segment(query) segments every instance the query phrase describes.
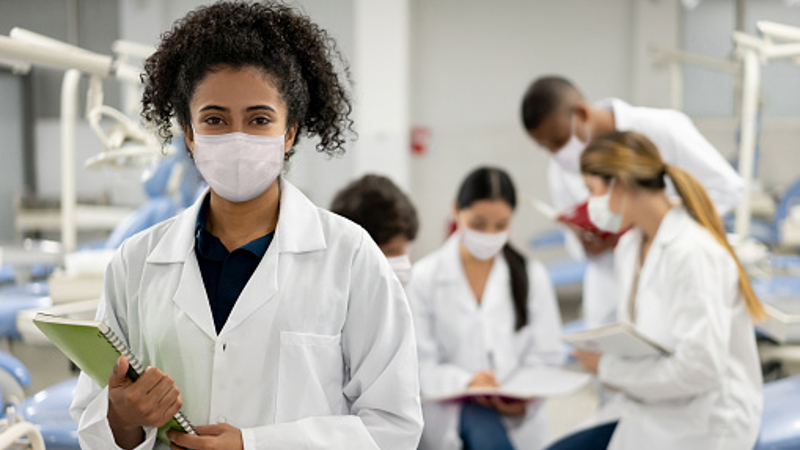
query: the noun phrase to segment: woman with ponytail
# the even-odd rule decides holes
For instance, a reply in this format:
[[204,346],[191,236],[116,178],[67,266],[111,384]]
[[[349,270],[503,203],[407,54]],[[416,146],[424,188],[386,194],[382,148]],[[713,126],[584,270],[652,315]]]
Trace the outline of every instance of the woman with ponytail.
[[[415,323],[420,361],[420,383],[423,397],[445,396],[462,392],[469,387],[499,387],[510,373],[521,367],[541,365],[560,365],[565,357],[559,340],[560,318],[553,288],[543,265],[536,261],[528,261],[508,243],[516,196],[511,178],[503,170],[483,166],[471,172],[462,183],[454,203],[457,231],[442,247],[416,264],[408,291]],[[505,402],[496,397],[473,403],[457,404],[428,403],[424,405],[425,428],[420,449],[446,450],[457,449],[537,450],[547,441],[547,429],[541,401],[525,402]]]
[[[726,237],[721,221],[704,189],[694,177],[677,167],[665,164],[656,147],[644,136],[631,132],[616,132],[592,143],[581,157],[581,170],[591,194],[589,209],[590,218],[598,228],[615,232],[632,227],[621,239],[615,252],[615,269],[621,290],[618,320],[633,324],[636,329],[670,351],[669,356],[629,358],[578,351],[575,355],[584,368],[596,374],[602,383],[625,394],[625,410],[607,448],[614,450],[706,450],[711,449],[750,450],[756,442],[762,411],[762,380],[755,340],[753,322],[764,318],[765,312]],[[673,183],[680,197],[678,202],[666,197],[665,188],[668,181]]]
[[[364,230],[343,217],[318,208],[282,176],[285,161],[291,158],[300,136],[316,138],[316,151],[332,155],[341,153],[352,124],[345,66],[331,37],[302,13],[279,2],[222,1],[196,9],[177,21],[145,64],[143,116],[167,143],[172,138],[173,120],[180,126],[193,159],[210,188],[186,211],[127,240],[109,265],[97,315],[129,346],[147,370],[135,382],[127,378],[128,361],[120,356],[105,389],[82,373],[71,411],[78,424],[78,436],[83,450],[136,449],[168,449],[263,450],[271,449],[406,450],[416,448],[422,428],[416,351],[410,310],[402,287],[379,248]],[[197,435],[169,430],[165,438],[156,431],[180,410],[195,427]]]

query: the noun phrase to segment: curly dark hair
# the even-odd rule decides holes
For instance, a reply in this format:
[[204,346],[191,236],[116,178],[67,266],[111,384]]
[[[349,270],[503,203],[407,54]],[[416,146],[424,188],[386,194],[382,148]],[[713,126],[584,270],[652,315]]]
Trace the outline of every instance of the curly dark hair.
[[362,226],[379,246],[387,243],[396,236],[401,235],[412,241],[416,238],[419,226],[416,210],[407,196],[389,179],[383,176],[373,175],[366,175],[361,178],[350,183],[336,194],[331,206],[331,211],[345,217]]
[[[142,117],[157,127],[159,135],[165,143],[172,139],[171,120],[175,115],[182,126],[191,124],[189,105],[197,84],[210,72],[222,66],[234,67],[253,66],[264,71],[275,84],[288,110],[287,127],[298,126],[298,136],[320,136],[317,151],[333,155],[343,153],[347,135],[353,131],[352,108],[350,97],[335,65],[338,60],[342,66],[342,73],[348,84],[350,80],[348,67],[333,39],[306,16],[285,5],[271,1],[256,3],[237,1],[221,1],[211,5],[198,8],[176,22],[171,30],[163,34],[159,48],[145,62],[143,105]],[[291,149],[287,157],[295,152]]]

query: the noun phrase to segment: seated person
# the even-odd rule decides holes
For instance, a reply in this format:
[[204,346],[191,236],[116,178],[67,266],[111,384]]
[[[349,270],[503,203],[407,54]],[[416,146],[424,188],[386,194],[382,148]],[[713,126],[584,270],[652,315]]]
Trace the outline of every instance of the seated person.
[[331,206],[331,211],[351,220],[364,228],[378,245],[385,255],[400,280],[404,285],[409,282],[411,273],[411,263],[409,255],[409,246],[416,237],[419,226],[415,208],[407,196],[387,177],[376,175],[366,175],[352,182],[336,194]]

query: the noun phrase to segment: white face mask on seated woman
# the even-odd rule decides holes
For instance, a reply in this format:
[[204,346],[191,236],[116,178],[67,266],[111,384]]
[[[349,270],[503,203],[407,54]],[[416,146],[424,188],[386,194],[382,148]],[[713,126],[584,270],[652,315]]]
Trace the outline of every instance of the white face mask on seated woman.
[[232,202],[245,202],[260,196],[278,177],[283,167],[285,148],[285,135],[256,135],[238,132],[215,135],[204,135],[194,132],[194,157],[197,169],[215,193]]
[[467,227],[463,227],[461,231],[461,241],[465,248],[476,258],[480,260],[487,260],[497,255],[508,241],[510,234],[509,230],[497,233],[486,233],[473,230]]

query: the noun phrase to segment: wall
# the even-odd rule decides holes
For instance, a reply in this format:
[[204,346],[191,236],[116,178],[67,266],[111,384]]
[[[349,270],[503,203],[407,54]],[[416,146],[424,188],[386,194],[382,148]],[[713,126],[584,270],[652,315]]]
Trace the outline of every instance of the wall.
[[[412,123],[430,127],[432,135],[429,153],[412,159],[412,192],[423,221],[413,256],[418,257],[436,248],[441,243],[445,226],[458,185],[467,172],[481,164],[497,165],[509,171],[521,195],[549,199],[545,180],[547,157],[525,134],[519,116],[521,98],[529,83],[539,75],[562,74],[573,79],[590,99],[615,96],[630,100],[633,93],[631,80],[634,0],[608,0],[600,2],[580,0],[543,1],[511,0],[492,2],[478,0],[413,0],[411,4],[412,66]],[[521,206],[515,220],[512,240],[521,248],[534,233],[553,226],[533,211]]]

